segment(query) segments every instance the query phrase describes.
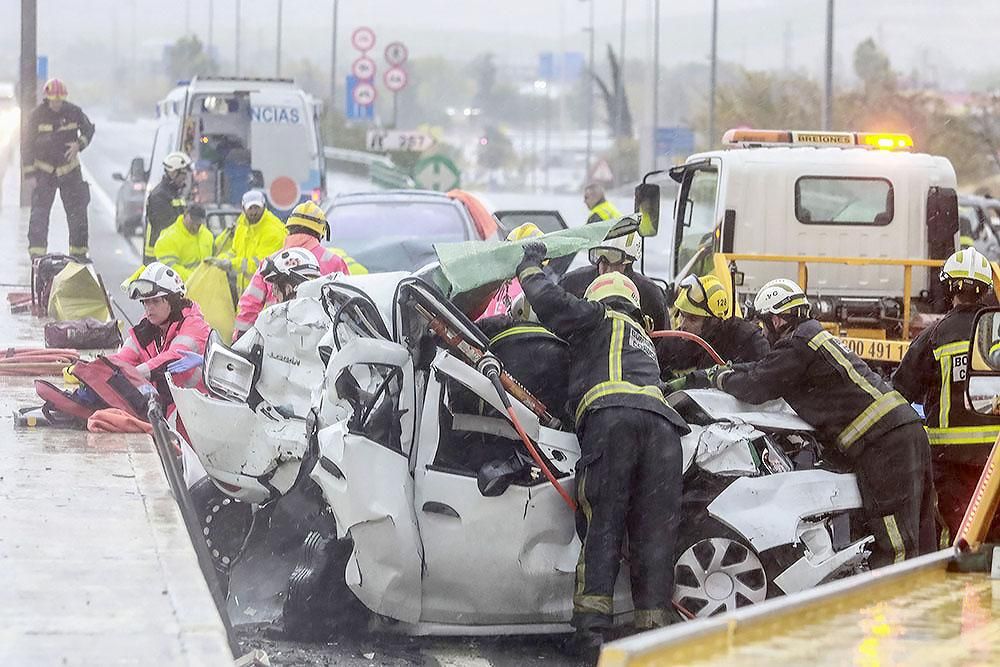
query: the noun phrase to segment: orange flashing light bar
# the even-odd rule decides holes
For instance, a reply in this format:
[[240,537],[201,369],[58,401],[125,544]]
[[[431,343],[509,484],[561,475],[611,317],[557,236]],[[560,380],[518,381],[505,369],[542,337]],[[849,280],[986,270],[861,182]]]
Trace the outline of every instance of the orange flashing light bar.
[[898,133],[866,133],[810,131],[767,130],[749,129],[730,129],[723,135],[723,144],[747,146],[752,145],[787,145],[846,147],[858,147],[888,150],[910,150],[913,146],[913,140],[909,135]]

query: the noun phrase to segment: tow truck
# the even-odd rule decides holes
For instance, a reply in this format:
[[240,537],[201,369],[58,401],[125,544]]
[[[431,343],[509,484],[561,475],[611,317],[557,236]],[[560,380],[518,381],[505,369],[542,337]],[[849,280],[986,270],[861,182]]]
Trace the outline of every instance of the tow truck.
[[735,310],[769,279],[794,277],[809,294],[815,316],[859,356],[884,368],[899,364],[911,338],[949,307],[937,278],[937,267],[958,248],[959,220],[955,170],[947,158],[912,151],[913,139],[906,134],[733,129],[722,137],[726,148],[695,154],[669,171],[647,173],[642,185],[655,185],[668,177],[680,185],[673,206],[673,222],[656,238],[646,240],[644,273],[676,285],[688,274],[716,274],[729,288]]

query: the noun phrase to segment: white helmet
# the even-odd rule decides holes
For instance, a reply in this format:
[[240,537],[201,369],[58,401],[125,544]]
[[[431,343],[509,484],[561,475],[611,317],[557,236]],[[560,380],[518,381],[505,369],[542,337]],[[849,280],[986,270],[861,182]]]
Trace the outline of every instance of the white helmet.
[[168,154],[164,159],[162,164],[166,173],[171,174],[175,172],[190,168],[192,161],[190,157],[185,153],[180,151],[176,151]]
[[796,308],[804,307],[808,314],[809,303],[803,290],[797,283],[788,279],[780,278],[768,282],[758,291],[753,300],[753,307],[756,314],[781,314]]
[[143,269],[137,278],[128,283],[126,292],[131,300],[140,300],[172,294],[182,296],[186,295],[186,286],[176,271],[166,265],[159,262],[153,262]]
[[589,261],[595,266],[603,256],[609,263],[616,264],[627,262],[632,263],[640,261],[642,254],[642,240],[638,232],[631,232],[627,234],[611,239],[606,239],[589,251]]
[[953,253],[945,262],[940,273],[941,282],[958,281],[960,287],[962,282],[967,281],[992,286],[992,272],[989,260],[981,253],[973,248],[966,248]]
[[321,273],[319,264],[314,254],[303,248],[295,247],[281,250],[264,260],[261,269],[261,274],[265,281],[274,282],[281,279],[285,279],[295,285],[319,277]]

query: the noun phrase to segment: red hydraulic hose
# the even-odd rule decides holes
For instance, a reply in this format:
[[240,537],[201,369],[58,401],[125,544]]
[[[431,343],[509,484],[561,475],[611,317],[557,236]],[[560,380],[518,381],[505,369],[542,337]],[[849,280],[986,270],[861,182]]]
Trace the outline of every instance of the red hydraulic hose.
[[548,480],[555,488],[569,508],[575,512],[577,507],[575,502],[557,480],[543,460],[531,440],[523,429],[516,415],[512,405],[507,405],[507,412],[518,434],[521,438],[531,456]]
[[696,335],[688,332],[675,330],[667,331],[658,330],[649,333],[650,338],[680,338],[694,342],[701,346],[717,364],[722,365],[726,363],[718,354],[707,341]]

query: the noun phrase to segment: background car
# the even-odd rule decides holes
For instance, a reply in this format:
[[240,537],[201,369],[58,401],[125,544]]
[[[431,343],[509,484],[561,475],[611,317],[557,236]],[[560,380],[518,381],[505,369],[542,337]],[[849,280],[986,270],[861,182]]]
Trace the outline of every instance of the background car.
[[143,218],[148,175],[142,157],[137,157],[132,160],[127,176],[117,171],[111,175],[113,179],[122,183],[116,195],[115,210],[116,232],[129,235],[141,233],[143,229]]
[[400,271],[413,271],[436,259],[432,244],[476,240],[483,237],[464,203],[442,193],[420,190],[389,190],[374,192],[339,194],[324,207],[330,224],[331,238],[325,245],[341,248],[371,272]]

